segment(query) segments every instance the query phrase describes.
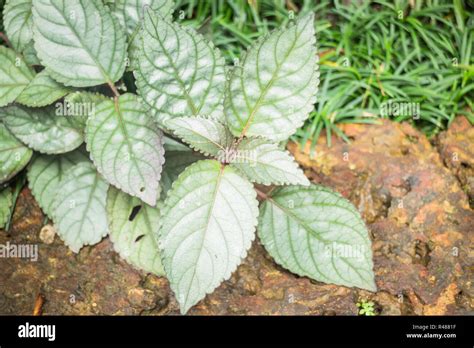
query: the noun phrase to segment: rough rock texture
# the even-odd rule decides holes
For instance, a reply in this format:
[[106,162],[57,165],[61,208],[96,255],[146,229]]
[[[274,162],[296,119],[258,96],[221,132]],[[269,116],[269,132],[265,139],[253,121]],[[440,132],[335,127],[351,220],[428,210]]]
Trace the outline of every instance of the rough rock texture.
[[[358,207],[369,227],[373,243],[376,280],[379,290],[376,294],[361,290],[324,284],[295,276],[275,264],[257,241],[238,270],[212,294],[191,310],[189,314],[322,314],[326,315],[357,314],[356,303],[363,299],[373,300],[380,314],[466,314],[474,310],[472,283],[473,273],[472,255],[474,216],[466,192],[472,195],[474,148],[473,127],[459,118],[451,130],[440,136],[437,143],[441,156],[423,135],[408,125],[385,122],[378,126],[351,125],[344,129],[353,142],[349,145],[333,137],[331,149],[326,147],[324,137],[319,140],[316,158],[310,158],[308,148],[301,154],[296,144],[289,144],[289,150],[293,152],[309,177],[315,182],[330,186],[347,197]],[[178,307],[165,279],[135,271],[115,254],[108,239],[93,247],[84,247],[77,256],[69,251],[57,236],[52,241],[50,228],[42,231],[44,216],[26,188],[21,194],[10,233],[0,232],[0,244],[39,243],[39,257],[37,262],[14,258],[0,259],[0,314],[31,314],[41,298],[45,300],[41,307],[43,314],[179,314]],[[451,160],[454,152],[458,153],[459,163]]]
[[444,163],[453,173],[458,179],[462,187],[469,196],[471,208],[474,208],[474,129],[465,117],[457,117],[452,124],[448,131],[442,133],[438,138],[436,143]]
[[[397,124],[386,121],[380,126],[349,125],[344,131],[352,140],[351,146],[335,138],[331,149],[320,146],[314,160],[304,154],[299,154],[294,144],[289,146],[306,169],[306,173],[312,180],[335,188],[353,202],[362,214],[372,235],[376,279],[379,293],[371,298],[384,308],[383,302],[397,297],[400,302],[399,310],[404,314],[458,314],[471,312],[474,306],[472,285],[473,271],[472,249],[474,237],[474,212],[470,209],[467,196],[456,177],[444,164],[436,150],[424,136],[407,124]],[[474,138],[470,137],[470,143],[463,146],[474,147]],[[390,295],[380,299],[380,291]],[[446,149],[445,156],[451,156]]]

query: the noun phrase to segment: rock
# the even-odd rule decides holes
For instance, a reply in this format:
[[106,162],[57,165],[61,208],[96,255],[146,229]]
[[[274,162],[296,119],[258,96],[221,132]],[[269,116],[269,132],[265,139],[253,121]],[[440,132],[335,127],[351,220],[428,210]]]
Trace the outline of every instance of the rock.
[[[336,138],[332,139],[333,147],[324,147],[325,137],[319,140],[316,158],[310,158],[308,147],[301,154],[296,144],[289,144],[289,148],[303,166],[306,174],[315,181],[332,187],[351,200],[359,209],[368,225],[374,241],[373,245],[376,279],[379,291],[385,291],[395,297],[404,297],[405,311],[415,314],[434,313],[434,305],[440,313],[448,314],[467,313],[472,310],[472,306],[456,307],[455,296],[471,296],[472,263],[469,248],[473,241],[474,212],[470,209],[468,197],[455,177],[445,165],[438,152],[422,134],[407,124],[397,124],[386,120],[379,126],[349,125],[343,129],[352,140],[350,145]],[[454,296],[445,296],[453,283],[461,287]],[[467,125],[463,123],[465,133],[469,135],[472,131],[466,129]],[[463,142],[471,136],[461,137]],[[474,156],[462,155],[472,160]],[[446,299],[440,304],[440,298]]]
[[449,129],[439,135],[436,142],[439,152],[444,163],[453,173],[458,179],[462,187],[470,198],[471,207],[474,208],[474,128],[464,116],[460,116],[455,118]]
[[134,306],[142,306],[147,310],[153,309],[155,306],[156,299],[154,293],[150,290],[144,289],[140,287],[136,288],[133,288],[128,291],[128,295],[127,297],[129,302]]
[[51,244],[53,243],[56,232],[54,227],[50,224],[46,224],[48,225],[43,226],[40,232],[39,237],[42,242],[46,244]]
[[[473,245],[474,213],[470,206],[465,184],[471,180],[468,168],[473,159],[471,137],[460,133],[472,134],[472,129],[462,121],[453,123],[454,129],[440,135],[434,148],[420,132],[408,125],[385,121],[380,125],[349,125],[344,130],[352,140],[351,145],[333,137],[331,149],[326,146],[324,136],[318,141],[316,158],[309,157],[309,145],[300,152],[296,144],[290,143],[288,147],[312,181],[331,187],[351,200],[361,212],[368,225],[373,245],[377,293],[327,284],[296,276],[275,264],[260,244],[257,238],[244,261],[233,276],[191,310],[189,314],[212,314],[358,315],[357,302],[361,299],[373,300],[378,311],[383,315],[465,314],[473,312],[472,259],[469,247]],[[58,237],[47,245],[39,235],[44,217],[27,188],[22,191],[14,216],[13,227],[9,234],[0,230],[0,243],[34,243],[39,245],[39,257],[37,262],[20,259],[0,259],[0,314],[32,314],[38,294],[44,296],[43,314],[134,314],[150,315],[179,314],[179,308],[166,279],[145,274],[134,269],[118,256],[107,239],[92,247],[85,247],[77,254],[71,253]],[[448,164],[447,159],[455,148],[461,163]]]
[[380,309],[380,315],[402,315],[401,309],[402,305],[400,300],[388,293],[383,291],[379,291],[371,300],[377,304]]

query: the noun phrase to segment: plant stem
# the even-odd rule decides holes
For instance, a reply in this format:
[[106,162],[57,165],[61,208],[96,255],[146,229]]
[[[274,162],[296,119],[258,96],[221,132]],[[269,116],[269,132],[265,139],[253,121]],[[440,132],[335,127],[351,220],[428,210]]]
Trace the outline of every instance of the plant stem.
[[256,188],[254,188],[257,193],[258,196],[264,200],[267,200],[269,198],[267,194],[263,192]]
[[107,81],[108,86],[109,86],[113,93],[115,98],[117,98],[121,95],[120,94],[115,86],[111,81]]

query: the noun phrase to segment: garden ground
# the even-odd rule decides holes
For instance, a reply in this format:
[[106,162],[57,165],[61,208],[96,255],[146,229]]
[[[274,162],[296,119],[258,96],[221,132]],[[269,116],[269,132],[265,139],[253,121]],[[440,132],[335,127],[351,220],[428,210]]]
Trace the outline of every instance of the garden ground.
[[[309,157],[309,146],[301,151],[296,143],[289,143],[288,147],[313,182],[330,186],[351,200],[358,208],[368,226],[373,243],[373,247],[377,293],[321,283],[296,276],[276,265],[256,240],[247,257],[232,277],[192,309],[188,314],[286,314],[357,315],[357,304],[364,300],[373,301],[377,314],[388,315],[413,314],[469,314],[474,310],[472,246],[474,241],[474,127],[463,117],[457,117],[449,129],[429,141],[426,136],[408,124],[384,120],[378,125],[345,125],[344,130],[351,144],[333,136],[331,148],[327,147],[324,135],[319,139],[315,158]],[[114,252],[108,239],[93,247],[84,247],[78,255],[71,252],[58,237],[43,229],[44,216],[26,187],[20,194],[10,234],[0,230],[0,244],[39,244],[38,262],[12,258],[0,260],[0,314],[29,314],[41,312],[45,314],[139,314],[147,315],[178,314],[179,309],[166,280],[134,270]]]

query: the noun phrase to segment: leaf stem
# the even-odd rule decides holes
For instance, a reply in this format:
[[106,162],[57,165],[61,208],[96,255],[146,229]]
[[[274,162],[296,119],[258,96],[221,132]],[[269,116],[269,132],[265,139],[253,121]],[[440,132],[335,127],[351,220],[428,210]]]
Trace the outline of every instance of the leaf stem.
[[107,81],[107,83],[113,93],[115,98],[118,98],[120,95],[119,91],[117,89],[114,84],[110,81]]
[[258,190],[260,189],[254,188],[257,193],[258,196],[264,200],[267,200],[269,198],[267,194],[262,191]]

